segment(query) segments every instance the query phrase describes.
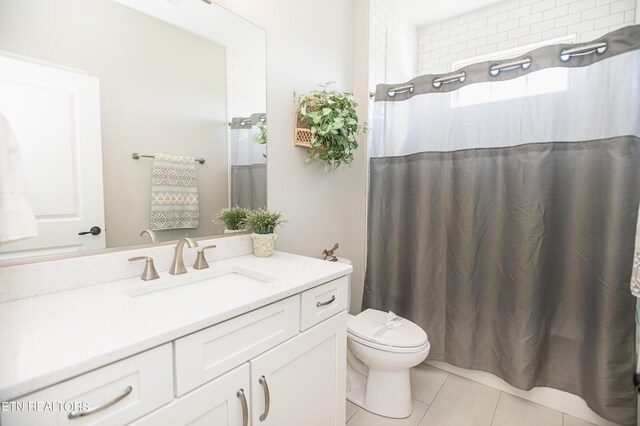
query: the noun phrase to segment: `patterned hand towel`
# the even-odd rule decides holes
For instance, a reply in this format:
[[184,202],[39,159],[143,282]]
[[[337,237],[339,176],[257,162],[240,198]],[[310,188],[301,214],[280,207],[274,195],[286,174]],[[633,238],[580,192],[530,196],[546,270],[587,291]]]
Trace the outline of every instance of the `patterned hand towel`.
[[197,228],[199,224],[199,208],[197,175],[194,157],[175,156],[155,153],[152,171],[151,198],[151,229],[155,230],[189,228]]

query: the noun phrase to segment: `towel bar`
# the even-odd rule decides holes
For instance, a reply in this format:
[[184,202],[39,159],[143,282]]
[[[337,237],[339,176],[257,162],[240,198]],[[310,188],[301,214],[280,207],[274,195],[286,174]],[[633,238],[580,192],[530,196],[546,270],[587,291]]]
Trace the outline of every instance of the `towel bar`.
[[[154,158],[154,155],[148,155],[140,154],[136,152],[132,153],[132,158],[136,160],[137,160],[142,157],[147,158]],[[194,160],[201,164],[204,164],[206,160],[203,158],[194,158]]]

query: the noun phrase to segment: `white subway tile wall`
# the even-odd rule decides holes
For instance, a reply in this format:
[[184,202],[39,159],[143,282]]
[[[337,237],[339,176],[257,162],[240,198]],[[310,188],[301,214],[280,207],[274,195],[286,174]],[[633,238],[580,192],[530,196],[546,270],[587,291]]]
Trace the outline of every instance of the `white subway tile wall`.
[[[404,19],[396,8],[395,0],[370,0],[370,34],[369,53],[370,61],[369,80],[372,85],[371,90],[375,90],[375,85],[380,83],[406,81],[416,76],[417,70],[418,42],[418,29],[411,23]],[[442,44],[441,48],[446,51],[446,44]]]
[[[416,75],[445,73],[450,72],[454,61],[499,51],[576,33],[576,42],[586,42],[622,27],[634,24],[636,13],[636,0],[509,0],[504,2],[456,17],[443,22],[426,26],[418,29],[418,46]],[[384,68],[384,62],[372,56],[372,65]],[[373,3],[393,3],[389,0],[374,0]],[[394,79],[393,82],[402,82],[410,78]],[[378,10],[385,11],[384,6],[379,6]],[[384,17],[378,17],[379,21],[385,21]],[[377,31],[374,26],[372,21],[372,31]],[[372,81],[381,82],[385,80],[378,79]]]
[[266,65],[263,57],[258,58],[232,48],[227,48],[226,60],[227,80],[227,115],[229,119],[236,117],[244,117],[253,113],[266,112]]

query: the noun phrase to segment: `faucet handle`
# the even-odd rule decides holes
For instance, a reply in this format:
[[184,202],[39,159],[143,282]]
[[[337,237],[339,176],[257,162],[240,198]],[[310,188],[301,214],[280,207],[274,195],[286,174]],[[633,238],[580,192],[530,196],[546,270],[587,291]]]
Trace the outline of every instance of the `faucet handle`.
[[211,245],[200,248],[198,251],[197,258],[193,266],[193,268],[198,270],[203,269],[209,268],[209,266],[207,262],[204,254],[205,250],[216,247],[216,245]]
[[153,258],[149,256],[140,256],[136,257],[132,257],[127,260],[132,261],[144,260],[146,261],[144,270],[140,278],[145,281],[158,279],[159,276],[156,270],[153,262]]

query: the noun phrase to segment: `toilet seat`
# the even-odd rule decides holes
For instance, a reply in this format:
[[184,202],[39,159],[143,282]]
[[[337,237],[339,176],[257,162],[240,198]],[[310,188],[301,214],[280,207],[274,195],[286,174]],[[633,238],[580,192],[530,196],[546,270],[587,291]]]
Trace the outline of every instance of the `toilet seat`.
[[388,313],[372,309],[368,309],[353,317],[348,320],[347,329],[349,337],[355,341],[369,347],[389,352],[404,353],[418,352],[430,346],[425,332],[422,328],[410,321],[403,318],[396,318],[400,323],[398,327],[388,328],[386,327]]
[[385,352],[396,353],[415,353],[430,349],[430,344],[427,340],[423,345],[412,347],[402,347],[386,345],[381,344],[369,341],[369,340],[360,338],[360,337],[355,335],[348,332],[348,338],[352,341],[374,349],[380,350]]

